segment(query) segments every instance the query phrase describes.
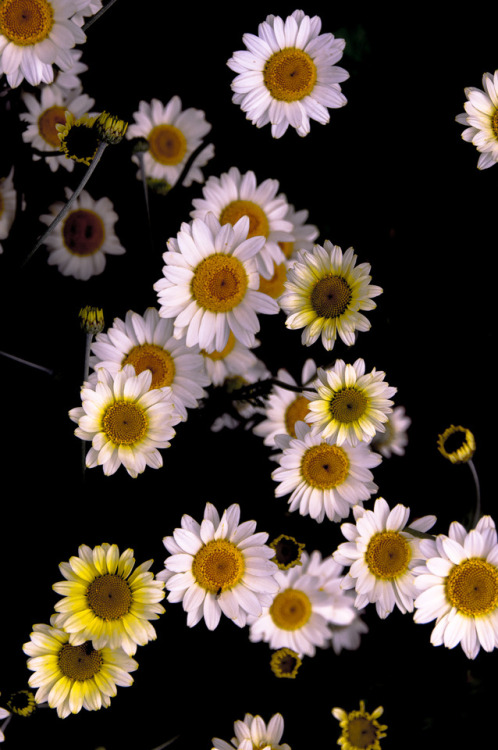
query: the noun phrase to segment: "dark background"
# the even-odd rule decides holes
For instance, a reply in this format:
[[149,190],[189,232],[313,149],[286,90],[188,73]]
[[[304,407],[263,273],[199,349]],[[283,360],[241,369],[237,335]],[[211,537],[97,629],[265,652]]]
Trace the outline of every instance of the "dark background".
[[[120,1],[89,30],[82,58],[90,70],[82,76],[84,92],[96,99],[95,111],[106,109],[130,120],[140,101],[180,95],[184,107],[202,108],[213,127],[206,141],[215,143],[216,156],[203,171],[217,176],[232,166],[256,172],[258,182],[273,177],[296,209],[308,208],[310,222],[320,227],[320,239],[355,248],[360,261],[372,264],[372,281],[385,289],[369,317],[373,327],[349,350],[339,340],[331,355],[318,343],[308,349],[300,345],[301,332],[286,330],[284,314],[262,317],[258,355],[274,373],[283,366],[297,379],[307,356],[324,366],[337,357],[382,369],[412,421],[406,455],[386,460],[373,473],[382,497],[411,507],[413,515],[437,514],[436,533],[446,533],[452,519],[467,523],[476,497],[468,467],[454,467],[437,453],[437,435],[453,422],[472,429],[478,445],[475,464],[481,480],[483,512],[495,516],[493,475],[496,387],[491,312],[495,291],[497,167],[478,172],[476,148],[460,139],[463,128],[453,118],[463,110],[465,86],[481,87],[482,74],[496,68],[496,9],[485,3],[477,14],[437,19],[430,6],[392,12],[377,6],[311,3],[304,12],[322,16],[322,30],[348,39],[342,64],[351,76],[341,87],[349,102],[324,127],[312,121],[310,134],[302,140],[291,128],[279,141],[271,138],[269,125],[258,131],[231,101],[229,58],[268,13],[288,16],[296,6],[255,2],[223,12],[215,6]],[[3,509],[1,706],[10,690],[25,688],[29,674],[22,648],[36,622],[48,622],[57,598],[50,586],[61,577],[57,564],[76,554],[79,544],[94,546],[105,541],[134,549],[137,564],[154,557],[154,572],[161,570],[166,553],[162,543],[186,512],[200,520],[207,500],[222,510],[237,501],[244,521],[254,517],[271,538],[286,532],[328,556],[343,539],[339,525],[287,513],[287,498],[275,499],[268,449],[247,430],[210,432],[218,401],[190,413],[164,456],[164,468],[131,479],[122,468],[109,478],[99,468],[81,473],[81,446],[66,412],[79,404],[84,344],[77,313],[86,303],[103,307],[106,321],[157,304],[152,285],[160,277],[165,243],[189,217],[192,198],[201,196],[201,187],[176,188],[167,198],[151,195],[152,244],[147,227],[142,192],[126,142],[107,150],[87,188],[94,199],[108,195],[120,218],[115,228],[127,254],[108,257],[104,274],[84,282],[60,275],[42,247],[22,272],[18,268],[43,228],[37,218],[79,182],[86,168],[52,173],[44,162],[32,162],[29,146],[22,144],[14,91],[14,111],[3,113],[2,175],[15,163],[17,179],[25,191],[26,211],[15,224],[1,256],[2,350],[53,369],[53,377],[1,357]],[[213,735],[230,741],[234,721],[249,711],[267,720],[279,710],[286,719],[283,740],[297,750],[316,744],[334,748],[340,730],[330,708],[355,709],[362,698],[370,711],[382,703],[389,732],[381,747],[462,747],[493,734],[491,712],[496,702],[496,655],[483,652],[471,663],[461,650],[430,646],[431,625],[417,625],[397,611],[381,622],[370,604],[365,618],[370,630],[355,653],[319,649],[313,659],[307,657],[296,680],[277,680],[270,670],[268,644],[250,644],[247,632],[224,618],[213,633],[202,622],[189,630],[181,604],[166,604],[167,612],[156,622],[157,641],[138,648],[134,687],[120,688],[109,709],[58,719],[55,710],[40,710],[27,720],[15,716],[7,729],[6,747],[25,748],[41,742],[60,749],[150,750],[178,734],[173,749],[210,749]]]

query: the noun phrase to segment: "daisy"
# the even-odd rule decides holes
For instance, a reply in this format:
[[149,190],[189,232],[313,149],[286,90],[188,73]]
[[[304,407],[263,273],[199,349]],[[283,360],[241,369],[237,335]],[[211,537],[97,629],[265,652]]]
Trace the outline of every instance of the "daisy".
[[338,334],[346,346],[354,345],[356,338],[355,330],[368,331],[372,325],[358,310],[373,310],[377,305],[370,299],[382,293],[382,288],[370,284],[370,265],[366,263],[355,266],[357,257],[351,247],[343,254],[341,248],[326,240],[323,247],[315,244],[312,252],[302,251],[298,253],[297,259],[287,272],[286,290],[279,299],[279,303],[287,315],[286,326],[291,329],[305,328],[302,334],[302,345],[311,346],[321,334],[322,343],[327,351],[332,350]]
[[159,313],[161,317],[174,318],[174,336],[178,339],[184,336],[188,347],[198,345],[209,353],[215,350],[222,351],[227,344],[230,330],[245,346],[252,347],[256,342],[254,334],[259,330],[259,323],[256,313],[276,314],[279,309],[277,303],[266,295],[256,291],[259,283],[254,257],[264,244],[264,237],[248,237],[249,219],[244,215],[233,226],[229,224],[224,226],[211,214],[207,214],[205,220],[195,219],[189,224],[184,223],[176,238],[168,241],[169,252],[164,253],[163,278],[154,284],[161,307]]
[[60,149],[68,159],[90,166],[97,152],[101,140],[96,125],[98,115],[88,115],[86,114],[76,119],[70,111],[66,111],[66,117],[65,124],[57,124],[56,127],[59,135],[60,145]]
[[303,552],[301,560],[302,561],[301,574],[315,576],[320,579],[320,590],[324,591],[329,595],[329,599],[323,605],[317,604],[315,610],[324,616],[330,626],[349,627],[356,617],[354,605],[348,592],[343,591],[341,586],[343,578],[343,566],[336,562],[332,556],[322,558],[320,551],[314,550],[310,554]]
[[[52,152],[59,149],[60,145],[59,132],[56,128],[57,124],[66,124],[66,110],[71,112],[75,118],[79,118],[93,106],[96,101],[85,94],[78,95],[72,94],[67,95],[55,84],[41,88],[40,102],[33,94],[25,93],[21,96],[29,112],[20,114],[20,120],[29,123],[22,135],[24,142],[29,143],[38,150]],[[67,170],[72,171],[74,167],[74,161],[62,154],[58,156],[50,156],[45,159],[51,170],[56,171],[59,166],[64,166]],[[33,160],[37,161],[42,158],[38,155],[33,153]]]
[[[14,169],[12,168],[10,172],[6,177],[0,179],[0,240],[6,239],[8,236],[15,217],[16,209],[17,194],[13,182]],[[4,251],[0,242],[0,254]]]
[[[114,376],[126,365],[133,365],[137,375],[146,370],[150,370],[152,374],[151,388],[171,388],[171,398],[177,411],[183,419],[187,418],[186,408],[198,408],[198,400],[207,395],[202,386],[209,386],[209,380],[204,371],[204,361],[197,348],[188,349],[183,341],[173,338],[173,321],[159,317],[158,310],[149,306],[143,317],[131,310],[127,312],[125,321],[115,318],[112,326],[104,333],[97,334],[96,339],[91,348],[94,356],[90,356],[90,365],[96,370],[102,366]],[[97,381],[96,373],[90,378],[90,382]]]
[[319,523],[323,522],[325,514],[330,521],[338,521],[348,516],[352,506],[368,499],[378,488],[369,469],[379,465],[382,459],[380,455],[372,452],[367,445],[361,444],[354,447],[345,442],[339,447],[333,438],[324,439],[311,431],[311,427],[299,420],[295,425],[296,438],[286,435],[278,435],[275,439],[276,445],[283,451],[276,458],[280,466],[272,472],[272,478],[279,483],[275,490],[275,497],[291,494],[288,500],[290,512],[299,509],[300,515],[309,515]]
[[407,429],[411,424],[411,419],[406,415],[404,406],[400,406],[395,408],[389,416],[387,421],[384,425],[385,431],[380,433],[376,433],[372,441],[372,447],[379,452],[386,458],[390,458],[392,454],[400,455],[404,455],[406,446],[408,443]]
[[319,367],[314,385],[318,392],[305,392],[304,394],[310,401],[305,421],[314,425],[314,432],[320,432],[323,439],[335,437],[337,445],[341,445],[347,440],[354,446],[361,441],[369,443],[377,432],[383,432],[393,402],[388,399],[397,392],[397,388],[388,386],[384,379],[385,373],[374,368],[370,373],[365,374],[365,363],[363,359],[357,359],[353,365],[346,365],[343,360],[336,360],[335,367],[325,370]]
[[77,11],[70,19],[80,27],[84,25],[85,21],[85,17],[90,17],[96,14],[102,7],[102,0],[75,0],[77,7]]
[[65,92],[78,90],[81,91],[82,85],[79,76],[88,70],[88,66],[80,61],[82,54],[81,50],[74,49],[69,51],[70,59],[70,65],[57,73],[55,80],[56,85]]
[[[0,707],[0,719],[6,719],[10,717],[10,712],[5,709],[2,707]],[[0,728],[0,742],[2,742],[5,740],[5,736],[3,731],[1,730],[5,729],[5,725],[9,722],[4,722],[4,724],[2,724],[2,728]]]
[[159,602],[165,597],[163,582],[154,578],[154,574],[149,570],[154,560],[146,561],[133,570],[135,563],[132,549],[127,549],[120,555],[118,545],[105,543],[92,549],[86,545],[78,547],[78,556],[60,564],[59,569],[66,580],[54,584],[52,589],[64,597],[55,604],[54,625],[69,634],[69,643],[73,646],[79,646],[86,641],[92,641],[94,649],[109,648],[121,648],[130,656],[136,653],[137,645],[143,645],[156,638],[156,631],[149,621],[154,620],[166,610]]
[[381,725],[377,720],[382,715],[384,710],[382,706],[377,707],[372,713],[366,712],[364,701],[360,701],[360,709],[348,713],[343,709],[338,707],[332,708],[332,714],[340,723],[342,734],[337,743],[345,750],[382,750],[379,741],[386,736],[387,725]]
[[280,648],[271,655],[270,666],[276,677],[286,679],[295,679],[302,662],[298,654],[291,649],[285,648]]
[[310,118],[326,125],[330,119],[327,108],[340,108],[348,102],[338,85],[349,77],[347,71],[335,65],[341,58],[345,45],[344,39],[335,39],[332,33],[320,34],[322,20],[317,16],[310,18],[301,10],[296,10],[284,20],[278,16],[269,15],[258,27],[258,35],[244,34],[243,41],[247,49],[235,52],[226,65],[237,74],[231,85],[234,92],[233,103],[240,105],[247,118],[259,128],[270,122],[273,138],[280,138],[291,124],[299,135],[304,136],[310,132]]
[[[256,366],[260,361],[252,351],[235,338],[234,334],[230,330],[226,346],[221,350],[215,350],[209,353],[201,349],[201,355],[203,356],[205,369],[212,385],[217,386],[222,386],[227,379],[240,373],[245,372]],[[259,341],[255,341],[255,346],[259,346]]]
[[[182,103],[179,96],[175,96],[165,105],[155,98],[149,103],[142,100],[139,104],[139,110],[133,114],[134,120],[127,132],[127,138],[146,138],[149,148],[143,155],[143,160],[146,176],[154,179],[163,180],[171,187],[176,184],[190,156],[200,145],[203,139],[211,129],[211,125],[206,121],[204,111],[193,108],[182,110]],[[204,181],[199,167],[205,164],[214,152],[211,147],[196,164],[195,171],[190,170],[183,184],[188,186],[194,179],[199,182]]]
[[254,172],[250,171],[242,175],[236,167],[232,167],[229,171],[218,177],[211,176],[203,188],[203,198],[193,200],[194,210],[190,213],[193,218],[205,219],[209,212],[214,214],[221,225],[230,224],[234,225],[242,216],[249,217],[249,228],[248,237],[264,236],[265,240],[256,257],[258,273],[268,279],[274,275],[274,265],[284,262],[284,255],[279,243],[294,241],[292,222],[287,218],[288,204],[284,195],[277,196],[279,185],[277,180],[267,179],[258,186]]
[[70,49],[86,40],[86,35],[70,18],[77,9],[76,0],[3,0],[0,6],[0,75],[5,73],[9,85],[13,88],[18,86],[25,78],[34,87],[42,82],[51,83],[54,78],[53,63],[62,68],[71,65]]
[[466,88],[465,93],[468,101],[464,104],[465,112],[456,116],[456,121],[463,125],[469,126],[462,132],[462,137],[465,141],[472,142],[480,153],[478,164],[478,169],[485,169],[494,165],[498,160],[498,70],[493,74],[487,73],[483,75],[482,82],[483,90],[473,87]]
[[269,546],[275,551],[275,555],[272,559],[281,570],[286,570],[297,565],[302,565],[301,558],[302,553],[305,547],[304,543],[300,543],[292,536],[281,534],[271,542]]
[[81,439],[93,443],[86,457],[86,467],[91,468],[102,465],[105,476],[114,474],[122,463],[129,475],[135,478],[148,466],[158,469],[164,464],[157,448],[167,448],[175,434],[174,427],[181,419],[171,399],[170,391],[155,389],[150,390],[152,379],[152,371],[146,370],[136,376],[133,365],[126,365],[114,376],[104,368],[98,368],[98,382],[93,386],[86,382],[81,391],[82,406],[72,409],[69,413],[70,418],[78,424],[74,434]]
[[[67,215],[48,236],[45,241],[49,254],[47,261],[49,265],[57,265],[62,274],[86,281],[92,276],[102,274],[106,265],[106,254],[119,255],[125,253],[125,249],[120,243],[114,229],[118,217],[113,208],[112,202],[106,197],[95,200],[83,189]],[[40,216],[40,222],[50,225],[66,203],[56,202],[49,207],[50,213]],[[67,200],[71,197],[72,191],[66,188]]]
[[423,556],[420,551],[420,540],[410,533],[410,529],[419,532],[425,532],[433,526],[436,520],[435,516],[425,516],[414,521],[408,527],[409,508],[399,504],[391,510],[384,498],[378,498],[375,503],[374,510],[365,510],[359,506],[354,507],[355,524],[342,524],[341,529],[348,542],[340,544],[334,555],[335,561],[342,565],[351,566],[342,583],[343,589],[356,589],[355,607],[362,609],[369,602],[375,603],[378,616],[385,619],[396,606],[404,613],[413,611],[413,602],[417,594],[415,586],[413,569],[422,560]]
[[89,641],[76,645],[70,645],[70,635],[62,629],[44,624],[35,624],[29,641],[23,645],[23,651],[28,655],[27,666],[33,673],[29,679],[29,685],[37,689],[35,699],[38,704],[48,701],[49,707],[57,709],[57,713],[60,718],[65,718],[71,713],[76,714],[83,708],[91,711],[110,706],[110,698],[116,695],[118,686],[130,686],[134,679],[128,674],[138,668],[137,662],[127,656],[121,648],[102,647],[95,649]]
[[10,695],[7,704],[10,710],[14,713],[21,716],[29,716],[33,714],[36,709],[36,702],[34,693],[29,690],[18,690]]
[[311,251],[314,243],[319,234],[318,228],[314,225],[304,223],[308,220],[309,213],[306,209],[296,211],[292,204],[288,204],[288,209],[285,218],[291,222],[293,226],[292,231],[294,238],[294,242],[281,242],[279,244],[287,260],[293,259],[297,250],[304,250]]
[[414,620],[418,623],[425,623],[436,619],[436,624],[431,636],[431,643],[436,646],[444,644],[448,648],[453,648],[460,643],[464,652],[469,659],[475,659],[481,647],[489,652],[498,646],[498,544],[495,524],[491,516],[483,516],[469,533],[460,523],[454,522],[450,525],[448,536],[441,534],[434,540],[421,540],[421,549],[426,562],[416,569],[415,585],[420,593],[416,598]]
[[213,750],[253,750],[257,748],[263,750],[291,750],[290,746],[286,743],[280,745],[279,743],[283,733],[284,725],[284,721],[282,715],[277,713],[269,720],[268,727],[259,715],[254,716],[250,714],[246,714],[243,720],[239,720],[234,723],[234,730],[236,737],[232,737],[232,745],[218,738],[212,738],[213,746]]
[[464,463],[471,460],[476,449],[476,445],[474,436],[470,430],[461,426],[450,425],[443,433],[438,436],[438,449],[441,454],[451,462],[455,464]]
[[362,635],[368,632],[368,627],[365,622],[360,618],[365,610],[358,610],[354,605],[354,601],[355,597],[354,593],[346,590],[345,594],[350,594],[351,602],[355,616],[350,624],[341,626],[329,623],[329,628],[331,640],[331,645],[335,653],[339,655],[343,649],[348,650],[357,650],[360,646]]
[[215,630],[223,613],[242,628],[246,623],[247,615],[258,617],[278,590],[275,573],[279,570],[270,559],[275,552],[265,544],[269,535],[263,532],[255,533],[256,521],[247,521],[239,525],[240,507],[235,503],[225,510],[221,518],[213,505],[207,502],[201,525],[188,515],[183,515],[180,528],[175,529],[172,536],[164,537],[163,542],[170,555],[165,559],[165,570],[158,574],[158,578],[166,582],[166,587],[169,591],[168,602],[183,602],[183,607],[187,614],[187,626],[192,627],[204,617],[208,630]]

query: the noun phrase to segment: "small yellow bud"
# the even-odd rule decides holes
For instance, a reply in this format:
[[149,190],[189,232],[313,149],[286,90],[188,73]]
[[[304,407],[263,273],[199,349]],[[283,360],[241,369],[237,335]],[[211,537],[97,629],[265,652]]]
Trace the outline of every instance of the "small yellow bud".
[[81,327],[86,333],[95,334],[101,332],[104,327],[104,319],[103,310],[99,308],[90,306],[81,309],[79,313]]
[[126,133],[128,126],[128,122],[120,119],[116,116],[104,111],[100,114],[96,120],[95,125],[100,139],[110,144],[116,144],[120,142]]

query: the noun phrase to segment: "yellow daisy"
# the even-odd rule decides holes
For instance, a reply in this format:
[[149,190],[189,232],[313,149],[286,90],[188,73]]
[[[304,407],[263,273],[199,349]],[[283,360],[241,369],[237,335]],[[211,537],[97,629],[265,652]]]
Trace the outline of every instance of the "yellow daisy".
[[383,707],[379,706],[371,713],[365,712],[365,705],[364,701],[360,701],[360,709],[347,713],[344,709],[336,707],[332,709],[332,713],[339,722],[342,730],[342,734],[337,743],[342,746],[343,750],[381,750],[379,740],[386,736],[385,731],[388,725],[381,725],[377,720],[383,713]]

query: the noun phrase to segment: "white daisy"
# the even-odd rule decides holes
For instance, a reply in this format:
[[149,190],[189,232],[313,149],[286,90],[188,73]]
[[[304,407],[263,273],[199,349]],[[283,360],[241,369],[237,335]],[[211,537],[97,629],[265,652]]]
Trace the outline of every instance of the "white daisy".
[[344,39],[335,39],[332,33],[320,34],[322,20],[317,16],[310,18],[301,10],[296,10],[284,20],[278,16],[269,15],[258,27],[258,35],[244,34],[243,41],[247,49],[234,53],[226,64],[237,74],[231,85],[234,92],[233,102],[240,105],[247,118],[259,128],[270,122],[273,138],[280,138],[291,124],[300,136],[306,136],[310,129],[310,118],[323,124],[328,123],[330,118],[327,108],[340,108],[348,102],[338,85],[349,77],[347,71],[335,65],[341,58],[345,44]]
[[369,629],[361,617],[365,610],[359,610],[354,606],[355,594],[350,591],[345,591],[345,594],[349,594],[351,603],[355,614],[355,617],[349,625],[334,625],[329,622],[329,627],[331,642],[331,646],[336,654],[340,654],[343,649],[348,650],[355,650],[359,649],[361,642],[361,636],[367,633]]
[[[227,378],[246,372],[258,364],[259,360],[256,356],[250,349],[235,338],[234,334],[230,331],[227,344],[221,351],[215,350],[209,353],[201,349],[201,355],[203,355],[206,372],[212,385],[217,386],[223,385]],[[259,341],[255,340],[255,346],[259,346]]]
[[385,458],[389,458],[393,454],[400,455],[404,455],[406,446],[408,442],[407,428],[411,425],[411,419],[406,415],[404,406],[398,406],[389,414],[387,422],[384,425],[385,431],[380,433],[376,433],[372,441],[372,447],[381,453]]
[[[165,105],[155,98],[149,103],[142,100],[139,104],[139,111],[134,113],[134,123],[130,124],[126,134],[127,139],[144,138],[148,141],[149,149],[143,155],[146,176],[159,180],[163,180],[170,186],[175,185],[190,156],[200,145],[203,139],[211,129],[211,125],[206,121],[204,111],[193,108],[182,110],[181,97],[175,96]],[[212,148],[203,150],[203,157],[199,153],[194,170],[190,170],[183,183],[186,187],[194,180],[202,182],[203,178],[200,169],[214,153]],[[133,159],[139,164],[137,157]]]
[[469,533],[460,523],[454,522],[450,525],[448,536],[441,534],[434,540],[421,540],[421,549],[426,562],[416,569],[415,585],[420,594],[416,597],[414,620],[418,623],[425,623],[436,619],[436,624],[431,636],[431,643],[436,646],[444,644],[448,648],[453,648],[460,643],[464,652],[469,659],[475,659],[481,647],[489,652],[498,646],[498,542],[494,520],[489,516],[483,516]]
[[[126,365],[133,365],[137,375],[145,370],[150,370],[152,374],[151,388],[171,388],[171,399],[183,419],[187,418],[186,408],[198,408],[198,400],[207,395],[204,389],[210,382],[204,371],[204,361],[197,348],[186,348],[184,341],[173,338],[173,321],[161,318],[155,308],[149,307],[143,317],[131,310],[127,312],[125,321],[115,318],[111,327],[104,333],[98,333],[91,349],[94,355],[90,357],[90,365],[96,370],[102,366],[114,376]],[[90,376],[90,382],[97,381],[97,375]]]
[[[15,217],[16,209],[17,194],[13,182],[14,167],[6,177],[0,179],[0,240],[6,239],[8,236]],[[0,254],[4,250],[0,242]]]
[[285,218],[293,223],[292,233],[294,236],[294,242],[279,243],[287,260],[294,259],[296,252],[300,250],[304,250],[311,251],[314,243],[319,234],[318,228],[314,225],[305,223],[310,213],[304,209],[296,211],[292,204],[288,204],[288,210]]
[[388,399],[396,393],[396,388],[389,386],[384,380],[385,373],[374,368],[370,373],[365,374],[365,363],[363,359],[357,359],[353,365],[346,365],[343,360],[336,360],[335,367],[325,370],[319,367],[314,385],[318,392],[305,392],[304,395],[310,400],[305,420],[314,426],[314,432],[320,432],[322,438],[335,437],[337,444],[342,445],[347,439],[354,447],[360,440],[369,443],[377,432],[383,432],[393,402]]
[[[413,602],[417,594],[414,582],[413,568],[422,560],[423,556],[420,551],[420,540],[407,529],[410,509],[398,503],[391,511],[384,498],[378,498],[375,503],[374,510],[365,510],[359,506],[354,507],[355,524],[343,523],[341,529],[348,542],[340,544],[333,557],[340,565],[351,566],[342,583],[343,589],[356,589],[355,607],[362,609],[369,602],[375,603],[378,616],[385,619],[396,606],[404,613],[413,611]],[[425,532],[433,526],[436,520],[435,516],[425,516],[410,523],[409,528],[419,532]]]
[[75,0],[77,7],[77,12],[70,19],[80,27],[84,25],[86,17],[90,17],[94,15],[102,8],[102,0]]
[[[106,197],[95,200],[83,189],[67,215],[49,235],[45,240],[49,255],[47,261],[49,265],[57,265],[62,275],[69,275],[81,280],[87,280],[92,276],[101,274],[106,266],[106,254],[117,255],[125,254],[125,249],[120,243],[113,228],[118,218],[111,201]],[[65,204],[60,201],[48,207],[51,213],[40,216],[40,221],[47,225],[51,224]],[[66,188],[67,200],[73,192]]]
[[[0,707],[0,719],[6,719],[11,715],[10,712],[2,707]],[[5,740],[5,736],[3,731],[1,730],[5,729],[5,728],[4,724],[5,724],[6,726],[7,722],[4,722],[4,723],[0,729],[0,742],[2,742]]]
[[354,447],[345,442],[339,447],[333,438],[325,439],[311,431],[310,426],[299,420],[295,425],[296,438],[286,435],[278,435],[275,440],[276,444],[283,452],[276,457],[280,466],[272,472],[272,478],[279,483],[275,490],[275,497],[291,494],[288,500],[290,512],[298,509],[301,515],[309,515],[320,523],[324,520],[325,514],[330,521],[338,521],[348,516],[353,505],[359,504],[368,499],[378,488],[369,469],[380,464],[382,457],[370,450],[369,446],[361,443]]
[[0,75],[5,74],[8,82],[12,88],[16,87],[25,79],[34,86],[44,83],[51,83],[54,78],[53,63],[63,68],[71,65],[70,49],[86,40],[86,35],[70,18],[77,9],[76,0],[3,0],[0,6]]
[[230,224],[234,225],[242,216],[249,217],[249,228],[248,237],[263,236],[266,241],[256,257],[258,272],[269,280],[274,275],[274,264],[281,264],[285,258],[279,243],[294,241],[293,224],[286,216],[288,211],[288,203],[283,195],[277,196],[279,185],[277,180],[267,179],[258,186],[254,172],[250,171],[242,175],[236,167],[232,167],[229,171],[218,177],[211,176],[203,188],[203,198],[193,200],[194,210],[190,213],[193,218],[205,219],[208,212],[214,213],[221,225]]
[[204,617],[208,629],[215,630],[223,613],[241,627],[246,624],[247,616],[251,615],[257,618],[278,590],[276,579],[277,567],[271,560],[275,553],[266,543],[269,534],[262,532],[255,533],[256,521],[249,521],[239,524],[240,508],[236,503],[225,510],[221,518],[213,505],[207,502],[201,525],[188,515],[182,515],[181,528],[174,529],[173,536],[164,537],[163,542],[170,555],[165,561],[165,570],[158,574],[158,578],[165,581],[169,591],[168,602],[183,602],[183,607],[187,614],[187,626],[192,627]]
[[212,750],[253,750],[291,750],[290,746],[286,743],[279,745],[283,733],[284,723],[283,716],[277,712],[270,720],[267,727],[261,716],[256,715],[246,714],[243,720],[239,720],[234,723],[234,731],[236,736],[232,738],[232,745],[217,737],[212,738],[213,746]]
[[[22,98],[29,112],[20,114],[21,121],[29,123],[27,129],[22,133],[23,141],[42,151],[50,151],[59,150],[60,144],[59,133],[55,125],[60,124],[65,125],[67,110],[77,119],[90,110],[96,101],[85,94],[77,95],[73,92],[67,95],[55,84],[51,85],[42,87],[40,101],[31,93],[23,93]],[[51,170],[56,171],[61,165],[71,172],[74,167],[74,161],[62,154],[58,156],[52,156],[45,159]],[[43,158],[33,153],[33,160],[37,161]]]
[[377,305],[370,299],[382,293],[382,288],[371,284],[370,265],[366,263],[355,266],[357,257],[351,247],[343,254],[341,248],[326,240],[324,246],[314,245],[312,252],[302,251],[297,254],[297,258],[287,272],[286,290],[279,299],[279,303],[287,315],[286,326],[291,329],[305,328],[302,334],[302,344],[308,346],[312,344],[321,336],[323,346],[329,351],[333,349],[338,334],[347,346],[354,345],[356,338],[355,331],[368,331],[372,325],[358,310],[373,310]]
[[463,125],[469,126],[462,132],[462,137],[465,141],[472,142],[481,154],[478,161],[478,169],[485,169],[494,165],[498,160],[498,69],[494,74],[484,73],[482,80],[483,90],[473,87],[466,88],[465,93],[468,100],[464,105],[466,112],[456,116],[456,121]]
[[122,463],[130,476],[135,478],[149,466],[158,469],[164,464],[158,449],[170,447],[169,440],[176,434],[173,428],[181,419],[173,404],[170,391],[159,389],[150,389],[153,374],[148,369],[137,375],[132,365],[126,365],[114,376],[102,367],[98,371],[98,381],[95,387],[86,382],[81,391],[82,406],[72,409],[69,413],[70,418],[78,424],[74,434],[81,439],[93,443],[86,457],[86,465],[89,469],[101,464],[105,475],[112,475]]
[[82,90],[82,85],[79,76],[88,70],[88,66],[80,61],[82,55],[82,51],[78,49],[73,49],[69,51],[70,59],[70,64],[58,72],[55,79],[56,85],[65,92],[77,90]]
[[257,291],[259,283],[254,257],[264,243],[264,237],[248,238],[249,220],[245,215],[232,227],[231,223],[222,226],[212,214],[207,214],[205,221],[196,218],[189,224],[184,223],[176,238],[171,238],[168,242],[169,252],[164,253],[163,278],[154,284],[161,307],[159,313],[161,317],[174,318],[174,338],[186,337],[186,345],[190,347],[197,344],[208,352],[223,350],[227,344],[230,330],[245,346],[252,347],[255,343],[255,334],[260,328],[257,313],[276,314],[279,309],[277,303],[266,295]]

